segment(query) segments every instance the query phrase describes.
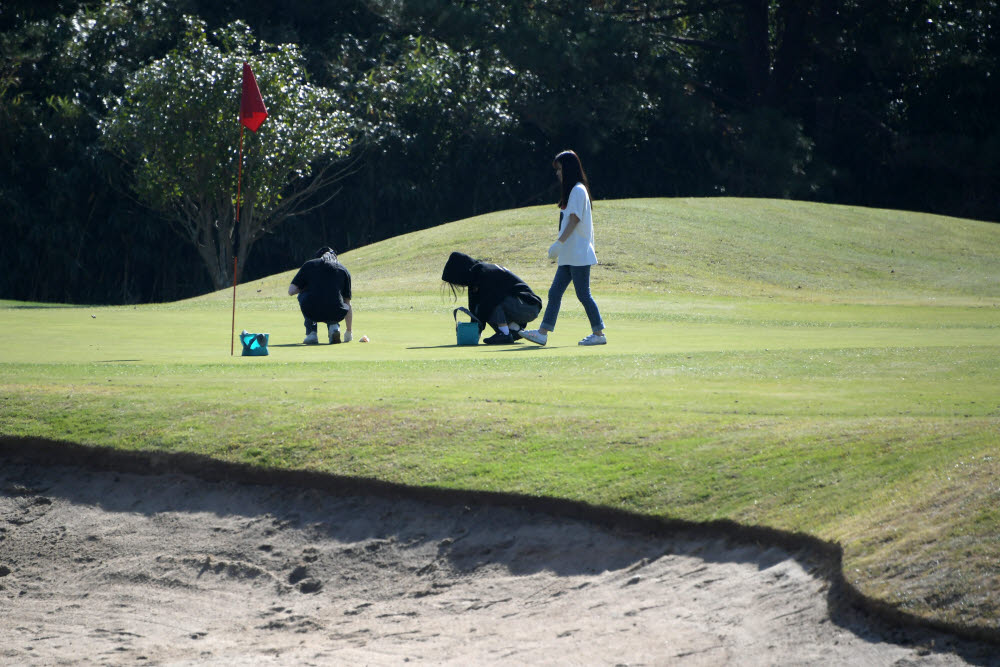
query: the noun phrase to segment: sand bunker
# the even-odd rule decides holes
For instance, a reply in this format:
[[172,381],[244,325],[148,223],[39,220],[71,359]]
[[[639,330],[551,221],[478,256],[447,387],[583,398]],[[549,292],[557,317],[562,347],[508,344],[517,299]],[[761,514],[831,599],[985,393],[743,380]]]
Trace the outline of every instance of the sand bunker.
[[921,630],[887,627],[857,610],[831,610],[827,586],[805,554],[683,534],[655,537],[608,530],[583,521],[497,506],[447,505],[370,496],[336,497],[316,490],[203,481],[179,474],[141,475],[37,464],[0,456],[0,664],[51,664],[62,662],[112,664],[429,664],[826,665],[934,665],[987,664],[995,648]]

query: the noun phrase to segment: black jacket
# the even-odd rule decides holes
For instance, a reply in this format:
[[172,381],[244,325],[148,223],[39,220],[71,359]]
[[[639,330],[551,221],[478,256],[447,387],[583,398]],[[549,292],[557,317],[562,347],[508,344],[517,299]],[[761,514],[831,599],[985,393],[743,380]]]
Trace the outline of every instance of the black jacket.
[[487,321],[499,304],[508,296],[518,296],[525,302],[537,304],[540,309],[542,301],[519,277],[509,270],[496,264],[476,260],[464,253],[452,252],[442,272],[442,280],[455,285],[464,286],[468,288],[469,309],[480,321],[480,330],[484,329]]
[[352,298],[350,273],[336,258],[331,252],[321,257],[307,261],[300,269],[291,282],[297,286],[301,293],[299,301],[303,315],[318,322],[339,322],[347,315],[348,307],[345,301]]

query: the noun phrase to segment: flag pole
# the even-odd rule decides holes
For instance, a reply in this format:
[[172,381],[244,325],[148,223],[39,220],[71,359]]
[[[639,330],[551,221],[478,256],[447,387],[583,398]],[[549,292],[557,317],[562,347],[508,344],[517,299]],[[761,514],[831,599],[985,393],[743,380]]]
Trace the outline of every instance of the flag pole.
[[[243,147],[244,127],[241,122],[240,130],[238,180],[235,217],[236,223],[236,231],[238,232],[241,203],[242,160]],[[234,253],[233,286],[232,320],[231,335],[231,356],[234,356],[235,318],[236,300],[237,268],[238,248]]]
[[[243,183],[243,126],[241,123],[240,128],[240,162],[239,175],[236,180],[236,233],[239,234],[240,220],[240,194]],[[233,356],[234,345],[233,340],[236,336],[236,259],[239,255],[239,249],[233,255],[233,327],[229,332],[229,357]]]
[[241,188],[242,178],[244,127],[249,128],[254,133],[266,119],[268,114],[252,70],[248,62],[244,61],[243,68],[240,110],[240,124],[239,162],[234,237],[234,241],[238,243],[234,255],[233,284],[233,318],[231,334],[231,357],[234,353],[233,340],[235,334],[235,317],[238,258],[238,244],[240,237],[239,215],[242,204]]
[[234,356],[234,343],[235,321],[236,293],[237,257],[234,255],[233,284],[233,297],[232,318],[231,341],[231,356]]

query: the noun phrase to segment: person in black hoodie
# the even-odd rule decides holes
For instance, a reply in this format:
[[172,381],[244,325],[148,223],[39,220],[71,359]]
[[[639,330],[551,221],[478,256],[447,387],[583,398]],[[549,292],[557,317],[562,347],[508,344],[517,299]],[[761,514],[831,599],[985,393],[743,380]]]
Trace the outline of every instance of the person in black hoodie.
[[330,344],[342,343],[339,323],[343,320],[346,326],[343,342],[350,342],[352,338],[353,311],[351,307],[351,277],[349,272],[339,261],[333,250],[328,247],[322,247],[316,254],[314,258],[305,262],[292,280],[288,290],[290,296],[297,295],[306,330],[305,344],[318,344],[317,326],[319,321],[326,323],[328,328],[328,339]]
[[488,324],[497,332],[482,341],[486,344],[510,344],[520,338],[518,331],[525,329],[528,322],[536,319],[541,309],[542,301],[527,285],[523,280],[506,268],[495,264],[477,260],[463,253],[452,252],[444,267],[441,279],[449,284],[454,294],[461,288],[467,288],[469,309],[479,320],[480,332]]

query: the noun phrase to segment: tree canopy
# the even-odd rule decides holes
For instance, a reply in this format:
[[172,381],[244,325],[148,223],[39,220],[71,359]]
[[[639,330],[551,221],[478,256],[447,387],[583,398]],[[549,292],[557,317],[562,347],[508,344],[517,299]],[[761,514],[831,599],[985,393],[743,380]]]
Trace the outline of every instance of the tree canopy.
[[[289,217],[303,211],[309,204],[322,205],[322,190],[331,186],[340,174],[335,161],[349,150],[348,118],[335,91],[309,84],[302,57],[296,45],[273,46],[255,39],[249,27],[237,21],[208,35],[203,22],[189,17],[182,43],[167,55],[142,67],[125,81],[124,96],[110,100],[108,116],[99,124],[106,144],[131,166],[132,188],[142,202],[163,215],[198,252],[216,289],[232,283],[233,252],[243,265],[253,244]],[[269,103],[269,117],[262,127],[246,137],[242,186],[237,187],[239,153],[235,150],[238,124],[242,63],[252,61],[262,93]],[[236,203],[237,191],[242,191],[239,214]]]
[[[615,0],[345,0],[335,3],[313,0],[282,6],[251,0],[219,3],[202,0],[64,0],[44,4],[14,1],[0,13],[0,144],[11,159],[0,165],[0,193],[7,207],[0,229],[17,243],[0,246],[0,297],[121,302],[176,298],[217,287],[231,269],[227,252],[237,252],[246,277],[263,275],[296,266],[320,244],[342,251],[397,234],[492,210],[555,201],[555,185],[548,164],[557,151],[571,147],[583,155],[596,197],[739,195],[777,197],[918,210],[991,220],[1000,220],[1000,131],[992,120],[1000,101],[1000,4],[992,0],[891,0],[877,4],[845,0],[649,0],[640,4]],[[245,218],[260,228],[225,228],[234,213],[239,65],[251,58],[272,117],[246,143]],[[308,189],[344,164],[323,154],[351,161],[333,199]],[[317,122],[309,108],[335,127],[312,143],[303,133]],[[154,107],[174,120],[156,126]],[[179,231],[190,243],[170,243]]]

